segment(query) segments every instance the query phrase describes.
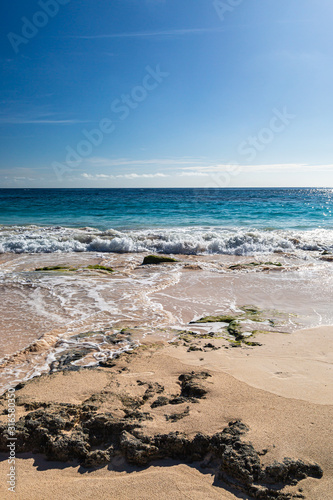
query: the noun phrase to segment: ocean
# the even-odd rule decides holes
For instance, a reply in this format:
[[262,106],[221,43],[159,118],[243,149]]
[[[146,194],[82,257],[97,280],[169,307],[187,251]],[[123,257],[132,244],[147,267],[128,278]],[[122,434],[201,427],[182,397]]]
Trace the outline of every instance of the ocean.
[[333,251],[333,189],[326,188],[258,189],[202,189],[0,189],[0,253],[101,252],[140,252],[181,253],[190,255],[213,254],[251,255],[255,253]]
[[[333,234],[332,213],[333,189],[66,189],[60,190],[18,189],[0,191],[0,364],[1,368],[0,393],[11,385],[54,369],[65,359],[73,366],[95,366],[126,350],[130,350],[148,336],[152,339],[169,341],[181,331],[189,329],[198,333],[221,332],[221,324],[193,325],[193,321],[207,315],[242,313],[242,307],[249,305],[257,307],[272,321],[264,321],[262,328],[288,333],[301,328],[333,324],[332,298],[333,294]],[[148,253],[175,254],[176,263],[156,266],[142,265],[144,256]],[[258,324],[250,321],[244,324],[244,328],[258,330]],[[95,265],[112,268],[113,272],[96,269]]]

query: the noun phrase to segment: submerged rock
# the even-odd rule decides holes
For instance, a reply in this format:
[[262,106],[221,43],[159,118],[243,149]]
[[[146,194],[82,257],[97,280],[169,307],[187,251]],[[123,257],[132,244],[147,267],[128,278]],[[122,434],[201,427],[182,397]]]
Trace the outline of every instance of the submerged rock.
[[85,268],[91,270],[104,271],[108,273],[113,273],[114,271],[113,269],[107,266],[100,265],[96,264],[97,265],[90,265]]
[[188,324],[202,323],[221,322],[225,323],[229,323],[233,322],[237,318],[236,316],[228,315],[218,315],[216,316],[207,316],[203,317],[198,320],[194,321],[192,321]]
[[52,266],[40,268],[36,268],[35,271],[38,272],[56,271],[60,272],[67,271],[75,271],[78,269],[68,266],[63,266],[59,265],[57,266]]
[[179,262],[175,259],[170,257],[151,255],[144,257],[144,259],[142,265],[153,264],[167,263],[174,262],[172,263]]

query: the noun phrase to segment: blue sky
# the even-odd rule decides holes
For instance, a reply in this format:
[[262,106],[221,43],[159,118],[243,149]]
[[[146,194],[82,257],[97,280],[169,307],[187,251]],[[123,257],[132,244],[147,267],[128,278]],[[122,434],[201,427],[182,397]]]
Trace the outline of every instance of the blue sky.
[[161,187],[308,186],[333,186],[332,137],[333,92],[333,4],[331,0],[216,0],[18,0],[2,3],[1,36],[0,187]]

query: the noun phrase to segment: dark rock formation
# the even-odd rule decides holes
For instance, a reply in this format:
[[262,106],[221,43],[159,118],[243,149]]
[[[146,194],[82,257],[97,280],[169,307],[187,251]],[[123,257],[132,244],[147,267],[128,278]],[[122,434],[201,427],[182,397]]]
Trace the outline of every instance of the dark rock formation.
[[[106,464],[115,456],[124,456],[129,463],[139,466],[144,466],[154,460],[168,458],[181,460],[185,462],[202,461],[202,467],[211,467],[215,472],[216,478],[249,495],[253,498],[286,500],[292,498],[304,498],[299,494],[283,493],[283,488],[287,485],[295,485],[299,481],[309,476],[317,478],[322,477],[322,470],[318,464],[285,458],[282,463],[275,462],[262,468],[259,454],[252,445],[242,439],[248,429],[241,421],[233,421],[222,431],[211,436],[198,433],[192,438],[178,432],[171,432],[164,434],[144,435],[140,422],[150,415],[129,410],[124,418],[117,418],[108,413],[98,414],[95,405],[50,404],[29,413],[17,422],[16,443],[16,453],[29,452],[45,454],[49,460],[66,461],[77,459],[85,467],[96,467]],[[181,377],[182,392],[191,395],[202,395],[201,387],[196,386],[198,378],[204,378],[208,375],[203,372],[195,378],[192,373]],[[8,443],[7,428],[4,423],[0,428],[0,452],[6,452]]]
[[178,262],[176,259],[168,257],[162,256],[151,255],[144,257],[144,259],[142,265],[152,264],[169,263],[173,263]]
[[189,406],[187,406],[185,410],[183,412],[170,414],[171,415],[165,415],[166,420],[168,421],[175,422],[189,415]]
[[181,385],[181,392],[180,396],[187,398],[200,398],[204,397],[207,393],[207,391],[200,381],[212,376],[208,372],[203,372],[197,373],[193,372],[189,374],[182,374],[179,378]]

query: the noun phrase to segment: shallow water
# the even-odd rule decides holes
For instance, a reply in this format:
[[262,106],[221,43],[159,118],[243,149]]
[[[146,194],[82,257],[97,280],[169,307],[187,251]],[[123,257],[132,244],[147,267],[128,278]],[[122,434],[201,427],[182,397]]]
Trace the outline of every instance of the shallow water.
[[[252,263],[253,257],[218,256],[177,256],[181,262],[169,265],[141,266],[143,254],[71,253],[3,255],[0,264],[0,329],[2,365],[1,377],[2,391],[9,385],[49,370],[52,363],[73,349],[85,349],[85,355],[72,362],[77,365],[92,365],[111,358],[118,352],[131,348],[146,337],[171,340],[179,330],[190,329],[198,332],[219,331],[221,324],[189,325],[189,322],[210,314],[238,313],[241,306],[252,304],[267,311],[277,322],[278,331],[290,332],[300,327],[333,324],[332,298],[333,294],[333,264],[329,262],[306,260],[287,255],[260,256],[255,262],[280,261],[281,266],[245,266],[231,270],[230,265]],[[53,265],[70,265],[77,271],[63,271],[38,272],[34,269]],[[86,266],[97,263],[112,267],[116,271],[112,274],[89,270]],[[250,325],[249,329],[258,329],[257,325]]]

